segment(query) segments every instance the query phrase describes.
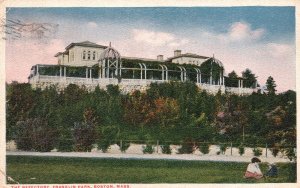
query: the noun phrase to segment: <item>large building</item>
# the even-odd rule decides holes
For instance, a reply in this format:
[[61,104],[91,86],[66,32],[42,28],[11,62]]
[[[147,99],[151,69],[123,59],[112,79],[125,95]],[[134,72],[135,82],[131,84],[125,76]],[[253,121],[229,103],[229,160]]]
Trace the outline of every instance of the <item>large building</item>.
[[64,52],[58,52],[55,56],[58,60],[58,65],[50,65],[38,64],[32,67],[29,78],[29,82],[33,88],[44,88],[55,85],[58,89],[62,89],[66,87],[70,84],[74,84],[85,87],[89,90],[93,90],[97,86],[105,89],[107,85],[112,84],[118,85],[123,92],[130,92],[134,90],[144,90],[152,83],[158,83],[174,81],[182,81],[180,82],[190,81],[196,83],[198,87],[212,93],[217,93],[218,91],[235,93],[241,95],[256,92],[257,88],[257,83],[248,81],[242,78],[230,79],[225,75],[223,63],[214,57],[210,57],[189,53],[183,53],[179,50],[174,50],[174,56],[164,59],[163,55],[158,55],[156,59],[152,59],[129,57],[121,56],[119,52],[110,46],[104,46],[100,45],[85,40],[84,42],[72,43],[66,47]]

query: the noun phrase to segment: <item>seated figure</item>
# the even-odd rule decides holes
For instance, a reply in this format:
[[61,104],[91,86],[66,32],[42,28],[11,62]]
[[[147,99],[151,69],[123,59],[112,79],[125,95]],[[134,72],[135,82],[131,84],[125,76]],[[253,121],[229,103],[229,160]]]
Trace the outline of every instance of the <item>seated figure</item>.
[[265,175],[269,177],[277,177],[278,173],[278,168],[277,167],[274,163],[270,163],[268,164],[269,168],[266,174]]
[[244,175],[244,178],[259,179],[263,178],[264,176],[261,171],[259,167],[259,164],[257,163],[262,162],[257,158],[255,157],[251,159],[251,163],[248,166],[246,171]]

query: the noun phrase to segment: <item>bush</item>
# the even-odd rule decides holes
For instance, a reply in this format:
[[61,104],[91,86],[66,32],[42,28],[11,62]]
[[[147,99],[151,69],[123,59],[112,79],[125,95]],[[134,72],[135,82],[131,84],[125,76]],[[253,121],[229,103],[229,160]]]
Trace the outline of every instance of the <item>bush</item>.
[[98,132],[98,136],[97,141],[98,149],[102,150],[102,152],[106,153],[112,143],[116,138],[117,132],[117,127],[113,126],[104,126],[106,127],[101,127],[100,131]]
[[121,152],[123,153],[127,152],[126,151],[130,146],[130,142],[119,141],[121,142],[117,142],[117,144],[119,147]]
[[258,157],[262,155],[262,150],[259,148],[255,148],[252,150],[255,157],[256,155]]
[[154,147],[152,145],[148,144],[145,146],[143,146],[143,153],[146,154],[146,153],[151,154],[154,152]]
[[209,144],[207,143],[203,143],[201,144],[200,144],[199,148],[201,153],[206,154],[210,153],[209,152]]
[[71,134],[71,130],[66,130],[69,132],[65,134],[64,135],[63,131],[59,134],[61,134],[59,138],[59,140],[57,144],[57,147],[58,151],[65,152],[69,152],[74,151],[74,139],[73,139]]
[[102,150],[103,153],[106,153],[110,146],[111,145],[110,140],[104,139],[102,139],[102,140],[98,142],[98,149]]
[[171,149],[169,144],[164,144],[160,146],[162,150],[162,153],[165,154],[171,154]]
[[272,148],[271,149],[272,154],[275,158],[277,156],[280,150],[279,146],[277,145],[276,145]]
[[184,142],[183,144],[182,142],[181,148],[178,149],[178,154],[190,154],[194,152],[195,147],[193,143],[191,142]]
[[50,127],[45,119],[39,118],[35,118],[33,119],[28,119],[25,121],[21,121],[17,122],[16,140],[17,148],[21,150],[29,151],[32,150],[42,152],[48,152],[54,149],[54,144],[56,139],[56,130]]
[[227,147],[225,144],[220,144],[219,148],[220,146],[220,152],[221,154],[225,154]]
[[291,161],[296,160],[296,154],[294,148],[287,148],[285,152],[285,154],[289,159]]
[[245,149],[244,144],[243,146],[242,144],[238,147],[240,156],[241,156],[245,153]]
[[87,124],[87,123],[82,122],[80,123],[74,123],[73,136],[74,136],[75,146],[75,151],[84,152],[88,151],[89,152],[90,152],[92,148],[92,144],[94,144],[96,140],[96,135],[95,126]]

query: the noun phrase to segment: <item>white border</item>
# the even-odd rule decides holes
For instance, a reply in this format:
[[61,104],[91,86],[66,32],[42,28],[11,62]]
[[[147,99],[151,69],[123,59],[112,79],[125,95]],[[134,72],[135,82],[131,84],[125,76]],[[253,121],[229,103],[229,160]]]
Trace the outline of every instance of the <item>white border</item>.
[[[0,18],[5,18],[5,11],[6,7],[191,7],[195,6],[204,7],[219,7],[242,6],[296,6],[296,80],[297,102],[299,101],[300,99],[299,89],[300,79],[300,75],[298,75],[300,66],[299,63],[299,55],[300,53],[298,47],[300,43],[298,34],[300,23],[299,19],[300,17],[299,7],[300,1],[296,0],[218,0],[153,0],[113,0],[84,0],[86,1],[75,0],[65,1],[59,0],[0,0]],[[0,170],[5,172],[6,166],[5,159],[6,150],[5,125],[5,41],[0,39],[0,102],[0,123],[1,127],[0,136],[0,151],[1,155],[0,160]],[[298,183],[291,184],[281,184],[275,183],[277,184],[132,184],[132,187],[172,187],[208,187],[241,187],[239,186],[248,187],[297,187]],[[300,114],[299,109],[297,112],[297,135],[300,135],[299,126],[298,128]],[[5,184],[5,177],[0,174],[0,186]],[[297,167],[297,176],[298,182],[300,178],[299,174],[300,170],[300,166]],[[299,136],[297,136],[297,146],[299,145]],[[299,163],[299,151],[297,159]],[[297,103],[297,109],[298,109],[299,108]],[[4,36],[0,36],[1,39]]]

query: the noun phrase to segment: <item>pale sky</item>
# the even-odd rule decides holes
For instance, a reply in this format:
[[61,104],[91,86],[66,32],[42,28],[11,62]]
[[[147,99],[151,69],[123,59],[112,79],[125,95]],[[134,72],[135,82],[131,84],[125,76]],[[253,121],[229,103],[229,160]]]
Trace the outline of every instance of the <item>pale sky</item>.
[[21,38],[12,39],[13,34],[8,35],[6,46],[6,78],[7,82],[15,81],[26,82],[32,65],[39,64],[57,64],[57,59],[53,56],[58,52],[63,51],[66,46],[72,42],[80,42],[88,40],[103,45],[108,45],[110,41],[113,47],[119,51],[122,56],[142,57],[155,59],[158,54],[162,54],[165,58],[173,56],[173,50],[180,49],[184,53],[194,53],[205,56],[213,56],[222,61],[227,74],[234,69],[240,77],[242,71],[248,68],[257,76],[260,85],[264,85],[268,77],[272,76],[276,82],[278,91],[295,90],[296,84],[295,29],[295,9],[291,7],[211,7],[175,8],[170,7],[162,8],[154,8],[15,8],[7,9],[7,19],[24,24],[45,24],[49,27],[51,32],[36,33],[29,28],[23,29]]

